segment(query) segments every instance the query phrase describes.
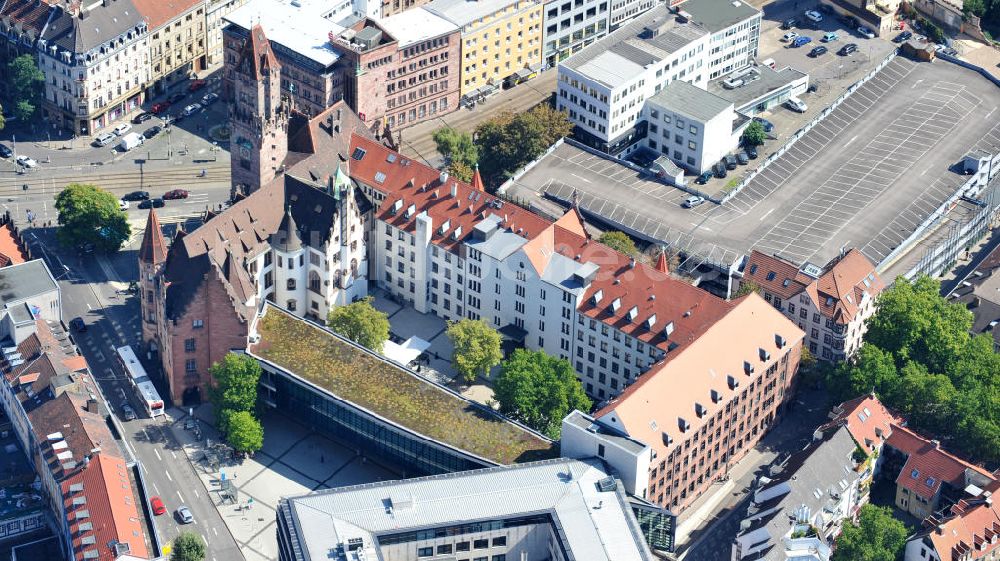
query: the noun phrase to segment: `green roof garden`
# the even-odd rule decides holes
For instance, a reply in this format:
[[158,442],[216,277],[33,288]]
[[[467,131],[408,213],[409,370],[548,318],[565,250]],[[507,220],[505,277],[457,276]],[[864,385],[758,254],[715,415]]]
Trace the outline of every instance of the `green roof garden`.
[[372,352],[363,350],[324,329],[269,305],[256,327],[261,340],[250,349],[253,354],[282,368],[309,382],[407,429],[497,463],[506,465],[558,457],[557,445],[507,420],[483,406],[463,398],[421,378]]

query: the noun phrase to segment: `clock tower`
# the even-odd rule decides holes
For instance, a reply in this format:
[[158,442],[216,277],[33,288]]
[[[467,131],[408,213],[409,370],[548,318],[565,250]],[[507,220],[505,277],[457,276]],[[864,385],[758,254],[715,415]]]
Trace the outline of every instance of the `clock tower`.
[[261,26],[257,24],[252,27],[240,53],[240,59],[235,69],[233,84],[233,98],[230,105],[231,141],[231,167],[234,191],[249,194],[268,182],[278,174],[287,154],[287,137],[289,110],[288,101],[281,96],[281,67]]

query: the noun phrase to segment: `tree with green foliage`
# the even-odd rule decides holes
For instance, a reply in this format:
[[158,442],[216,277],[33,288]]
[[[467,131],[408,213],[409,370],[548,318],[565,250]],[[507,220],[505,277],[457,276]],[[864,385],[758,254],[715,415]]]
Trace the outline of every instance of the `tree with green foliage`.
[[131,231],[126,215],[120,208],[118,199],[111,193],[91,184],[71,183],[56,197],[55,206],[59,212],[57,238],[64,247],[77,247],[87,244],[93,244],[96,249],[109,252],[118,251],[130,235]]
[[228,432],[230,419],[233,413],[240,412],[253,413],[256,408],[258,396],[258,386],[261,370],[259,363],[249,355],[229,353],[210,367],[209,372],[213,382],[208,389],[209,399],[213,405],[219,430],[224,433]]
[[228,417],[226,436],[228,442],[236,451],[251,454],[261,449],[263,444],[263,429],[261,424],[249,411],[237,411],[231,413]]
[[602,234],[597,241],[627,256],[634,256],[638,254],[638,250],[633,240],[625,233],[618,231],[607,231]]
[[478,148],[480,171],[484,178],[484,182],[491,188],[497,187],[511,175],[541,155],[556,141],[572,132],[573,125],[565,111],[554,110],[547,104],[543,104],[521,113],[504,112],[479,124],[476,130],[475,143]]
[[984,0],[963,0],[963,13],[966,17],[970,15],[981,16],[984,14],[986,6]]
[[12,102],[12,112],[19,120],[26,121],[34,115],[37,107],[38,101],[44,90],[44,75],[37,65],[33,55],[25,54],[17,57],[8,63],[8,74],[10,78],[8,85],[9,98]]
[[0,104],[0,130],[3,130],[5,127],[6,121],[4,116],[2,104]]
[[438,151],[444,157],[450,173],[462,181],[471,181],[475,167],[478,161],[478,150],[470,133],[458,131],[450,127],[445,127],[435,130],[432,136]]
[[502,365],[501,371],[494,382],[494,397],[500,407],[501,412],[555,439],[560,437],[562,419],[573,410],[589,411],[592,403],[585,393],[571,365],[567,360],[550,356],[541,350],[535,351],[517,349]]
[[732,299],[737,299],[752,293],[756,293],[762,295],[763,291],[761,286],[752,280],[743,278],[740,282],[740,285],[733,295]]
[[183,530],[173,542],[170,557],[170,561],[203,561],[206,557],[206,544],[202,537],[195,533]]
[[465,319],[455,322],[448,322],[447,334],[453,345],[452,363],[456,370],[466,382],[471,383],[475,381],[478,376],[485,376],[493,366],[497,365],[503,357],[501,349],[501,338],[498,332],[482,320]]
[[763,126],[759,121],[754,120],[747,126],[742,135],[743,145],[749,147],[762,145],[766,140],[767,136]]
[[336,307],[330,310],[327,321],[328,327],[342,336],[379,353],[383,352],[384,344],[389,337],[390,326],[387,314],[376,309],[372,304],[371,297],[346,305]]
[[893,516],[891,508],[867,504],[861,508],[857,523],[851,522],[845,523],[842,532],[836,540],[832,561],[902,561],[908,530],[905,524]]

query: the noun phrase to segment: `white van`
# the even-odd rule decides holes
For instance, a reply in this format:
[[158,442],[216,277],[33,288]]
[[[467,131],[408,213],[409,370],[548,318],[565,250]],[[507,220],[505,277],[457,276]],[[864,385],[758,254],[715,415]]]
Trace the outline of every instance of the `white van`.
[[118,146],[119,150],[123,152],[127,152],[143,144],[145,139],[142,135],[132,132],[123,136]]
[[790,109],[797,112],[802,113],[806,112],[808,108],[806,104],[802,101],[796,97],[791,97],[785,102],[785,106]]

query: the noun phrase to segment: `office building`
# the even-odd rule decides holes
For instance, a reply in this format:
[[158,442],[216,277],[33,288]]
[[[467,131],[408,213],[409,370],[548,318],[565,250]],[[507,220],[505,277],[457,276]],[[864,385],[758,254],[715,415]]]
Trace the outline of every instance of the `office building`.
[[656,559],[646,544],[630,500],[599,460],[555,460],[333,489],[282,499],[277,510],[280,561],[302,561],[319,557],[341,560],[366,558],[414,561],[421,559],[487,559],[496,561],[532,559],[610,561],[635,561]]
[[710,33],[705,61],[705,69],[708,81],[728,75],[732,72],[745,68],[753,64],[757,54],[762,13],[751,5],[741,1],[723,0],[689,0],[676,7],[683,16],[699,23]]
[[544,6],[543,29],[543,59],[546,65],[553,67],[573,54],[608,34],[611,0],[548,0]]
[[146,97],[150,98],[163,93],[179,82],[185,81],[206,67],[206,20],[204,0],[133,0],[140,14],[145,18],[148,28],[149,64],[149,73],[146,83]]

